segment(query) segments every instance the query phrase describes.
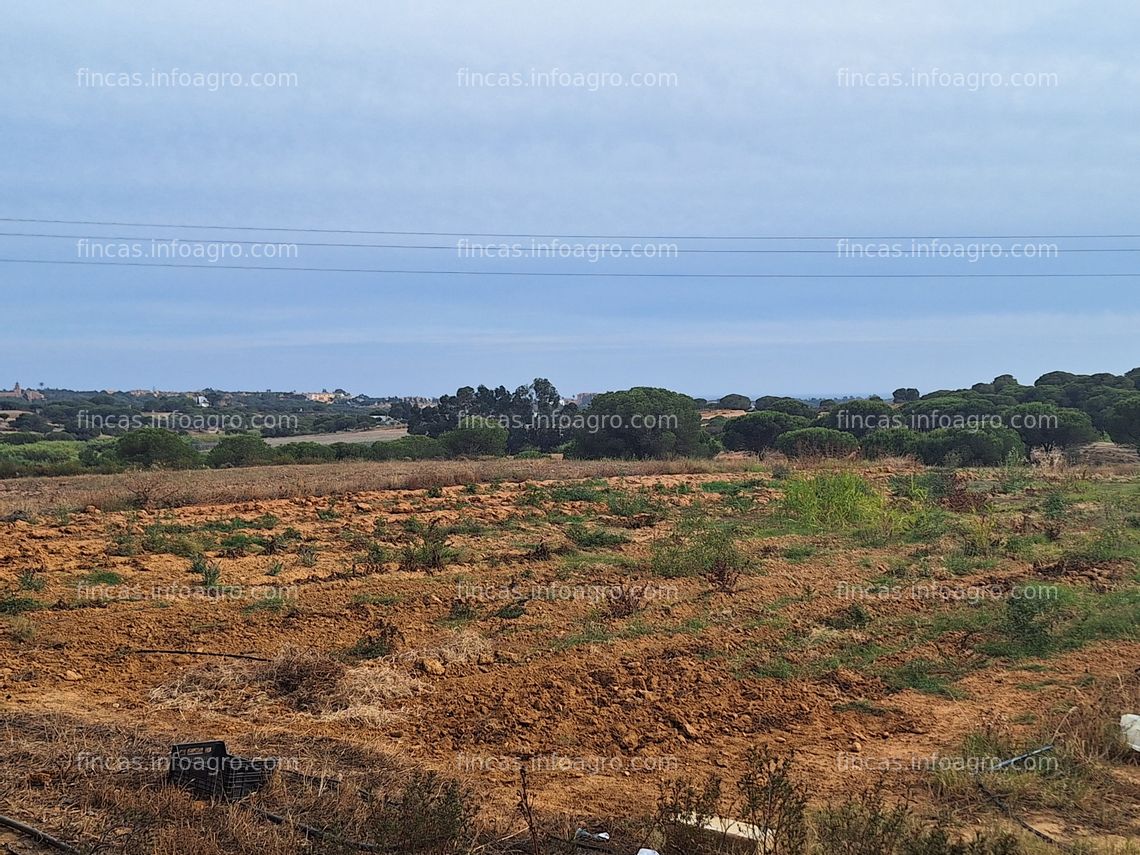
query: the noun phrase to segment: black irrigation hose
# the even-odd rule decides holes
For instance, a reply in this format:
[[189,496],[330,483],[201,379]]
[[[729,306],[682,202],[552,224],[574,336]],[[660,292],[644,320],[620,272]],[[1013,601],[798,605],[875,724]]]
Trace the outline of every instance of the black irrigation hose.
[[36,841],[66,853],[74,853],[78,855],[79,850],[60,840],[40,830],[6,816],[0,815],[0,824]]
[[546,837],[548,841],[567,846],[574,847],[578,850],[586,850],[605,853],[615,853],[617,850],[611,845],[602,845],[592,841],[580,839],[568,839],[547,834]]
[[977,786],[989,799],[995,805],[1010,819],[1022,828],[1043,841],[1068,851],[1070,847],[1066,844],[1059,841],[1032,826],[1013,813],[1003,800],[987,788],[977,776],[974,780]]
[[308,837],[312,837],[355,848],[360,851],[381,853],[398,851],[393,847],[383,847],[375,844],[343,838],[317,828],[251,805],[241,805],[247,809],[278,825],[284,825],[296,828]]
[[220,652],[205,652],[182,650],[156,649],[138,649],[126,652],[133,655],[153,654],[185,655],[198,656],[220,657],[240,659],[263,662],[270,662],[270,659],[246,654],[240,654]]

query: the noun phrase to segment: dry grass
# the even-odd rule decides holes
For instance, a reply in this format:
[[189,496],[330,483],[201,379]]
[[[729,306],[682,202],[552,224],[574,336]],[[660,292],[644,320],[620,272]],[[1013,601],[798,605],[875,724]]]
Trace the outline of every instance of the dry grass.
[[218,470],[132,472],[123,474],[14,479],[0,481],[0,517],[19,512],[39,513],[60,508],[79,509],[92,506],[106,512],[143,507],[175,507],[291,498],[301,496],[324,496],[389,489],[421,489],[498,481],[562,480],[630,475],[655,475],[744,471],[751,464],[746,460],[705,460],[689,459],[634,461],[609,460],[585,461],[552,459],[519,460],[497,458],[477,461],[362,462],[258,467]]
[[460,630],[446,632],[436,643],[423,651],[423,655],[427,655],[437,659],[445,665],[456,665],[476,661],[490,653],[491,647],[487,640],[476,632],[469,630]]
[[1096,683],[1081,689],[1074,689],[1074,701],[1056,725],[1055,738],[1077,762],[1084,764],[1133,763],[1140,761],[1140,754],[1131,749],[1121,737],[1119,722],[1120,715],[1140,709],[1140,675],[1130,673]]
[[[470,838],[470,827],[464,828],[465,813],[456,821],[452,808],[459,798],[444,780],[395,764],[389,756],[334,740],[306,737],[261,746],[284,761],[312,754],[335,764],[313,776],[278,772],[270,786],[239,804],[201,802],[185,791],[165,785],[166,760],[174,734],[82,722],[65,716],[6,714],[0,734],[0,751],[6,771],[0,778],[0,813],[17,817],[76,846],[84,855],[111,852],[127,855],[292,855],[304,851],[336,853],[356,850],[326,842],[312,846],[298,829],[271,823],[255,812],[260,808],[326,829],[342,837],[373,842],[382,851],[412,851],[408,844],[423,838],[430,843],[418,851],[440,855],[472,851],[461,841]],[[402,831],[403,808],[420,820],[419,837],[410,839]],[[31,852],[23,840],[9,851]],[[252,756],[235,744],[234,754]]]
[[388,722],[400,716],[399,712],[383,708],[385,702],[410,697],[425,690],[423,683],[386,662],[378,661],[351,668],[338,660],[316,652],[287,648],[269,662],[233,661],[212,662],[183,672],[176,680],[151,690],[150,699],[158,708],[184,710],[208,710],[233,714],[279,717],[283,713],[308,715],[324,720],[347,720],[373,724]]

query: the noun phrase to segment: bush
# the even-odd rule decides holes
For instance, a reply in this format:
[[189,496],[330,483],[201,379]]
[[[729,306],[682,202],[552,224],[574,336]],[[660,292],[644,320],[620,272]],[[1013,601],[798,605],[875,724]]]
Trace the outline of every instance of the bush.
[[776,442],[777,450],[789,457],[833,457],[846,456],[858,450],[859,446],[858,440],[850,433],[822,427],[814,427],[789,431],[781,435]]
[[567,537],[576,545],[584,549],[609,547],[619,545],[627,542],[628,538],[621,534],[608,531],[601,528],[591,528],[579,523],[573,523],[566,527]]
[[[309,441],[288,443],[277,447],[276,452],[279,460],[283,462],[300,463],[315,463],[335,460],[335,454],[332,448],[326,445]],[[383,443],[375,443],[379,445]]]
[[409,524],[411,538],[402,548],[400,556],[400,569],[404,571],[413,571],[421,569],[432,571],[441,569],[458,558],[458,552],[448,545],[449,530],[438,525],[438,521],[433,520],[425,526],[413,519]]
[[877,521],[885,512],[885,500],[863,478],[851,473],[820,474],[808,479],[796,479],[786,482],[780,507],[787,515],[813,529],[838,529],[867,524]]
[[371,446],[370,455],[374,460],[412,460],[441,459],[447,457],[447,450],[440,441],[432,437],[416,435],[408,435],[392,441],[375,443]]
[[439,436],[439,441],[451,457],[503,456],[507,453],[508,433],[506,428],[497,426],[483,426],[467,427],[445,432]]
[[699,517],[683,520],[674,534],[655,549],[650,562],[650,569],[655,575],[667,578],[678,578],[688,576],[702,576],[716,589],[727,592],[733,590],[739,578],[749,567],[749,561],[737,545],[736,532],[732,526]]

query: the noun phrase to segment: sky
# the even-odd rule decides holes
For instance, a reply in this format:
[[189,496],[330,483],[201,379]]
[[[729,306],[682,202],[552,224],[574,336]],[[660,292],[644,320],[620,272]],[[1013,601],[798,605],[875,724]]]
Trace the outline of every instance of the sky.
[[[0,11],[0,357],[0,384],[78,388],[347,390],[374,395],[436,395],[464,385],[516,386],[542,375],[566,394],[652,384],[707,397],[726,393],[820,395],[957,388],[1010,372],[1027,383],[1049,370],[1120,373],[1140,365],[1140,277],[1093,275],[1140,273],[1140,61],[1135,48],[1140,9],[1134,2],[719,2],[285,2],[157,4],[7,0]],[[528,253],[535,234],[557,236],[556,257]],[[933,249],[911,249],[914,237],[939,240]]]

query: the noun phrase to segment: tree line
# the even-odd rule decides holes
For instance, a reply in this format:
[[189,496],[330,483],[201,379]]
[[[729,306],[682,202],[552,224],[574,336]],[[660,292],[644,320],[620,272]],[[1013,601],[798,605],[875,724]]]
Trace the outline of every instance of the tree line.
[[[465,386],[440,397],[438,406],[403,407],[409,435],[393,441],[365,443],[294,442],[272,447],[254,433],[228,435],[206,449],[173,431],[150,427],[78,442],[45,442],[42,434],[22,430],[0,434],[0,477],[145,467],[192,468],[328,462],[338,460],[418,460],[510,455],[537,456],[553,453],[579,458],[625,458],[710,457],[723,450],[756,452],[779,451],[791,457],[910,455],[930,464],[999,465],[1036,447],[1068,449],[1102,439],[1140,447],[1140,367],[1121,375],[1051,372],[1024,386],[1008,373],[969,388],[921,393],[914,387],[899,387],[888,401],[878,397],[810,402],[790,397],[730,395],[712,403],[663,388],[641,387],[598,394],[584,408],[563,400],[554,385],[543,377],[515,389]],[[718,415],[702,420],[702,411],[714,407],[747,411],[735,417]]]

